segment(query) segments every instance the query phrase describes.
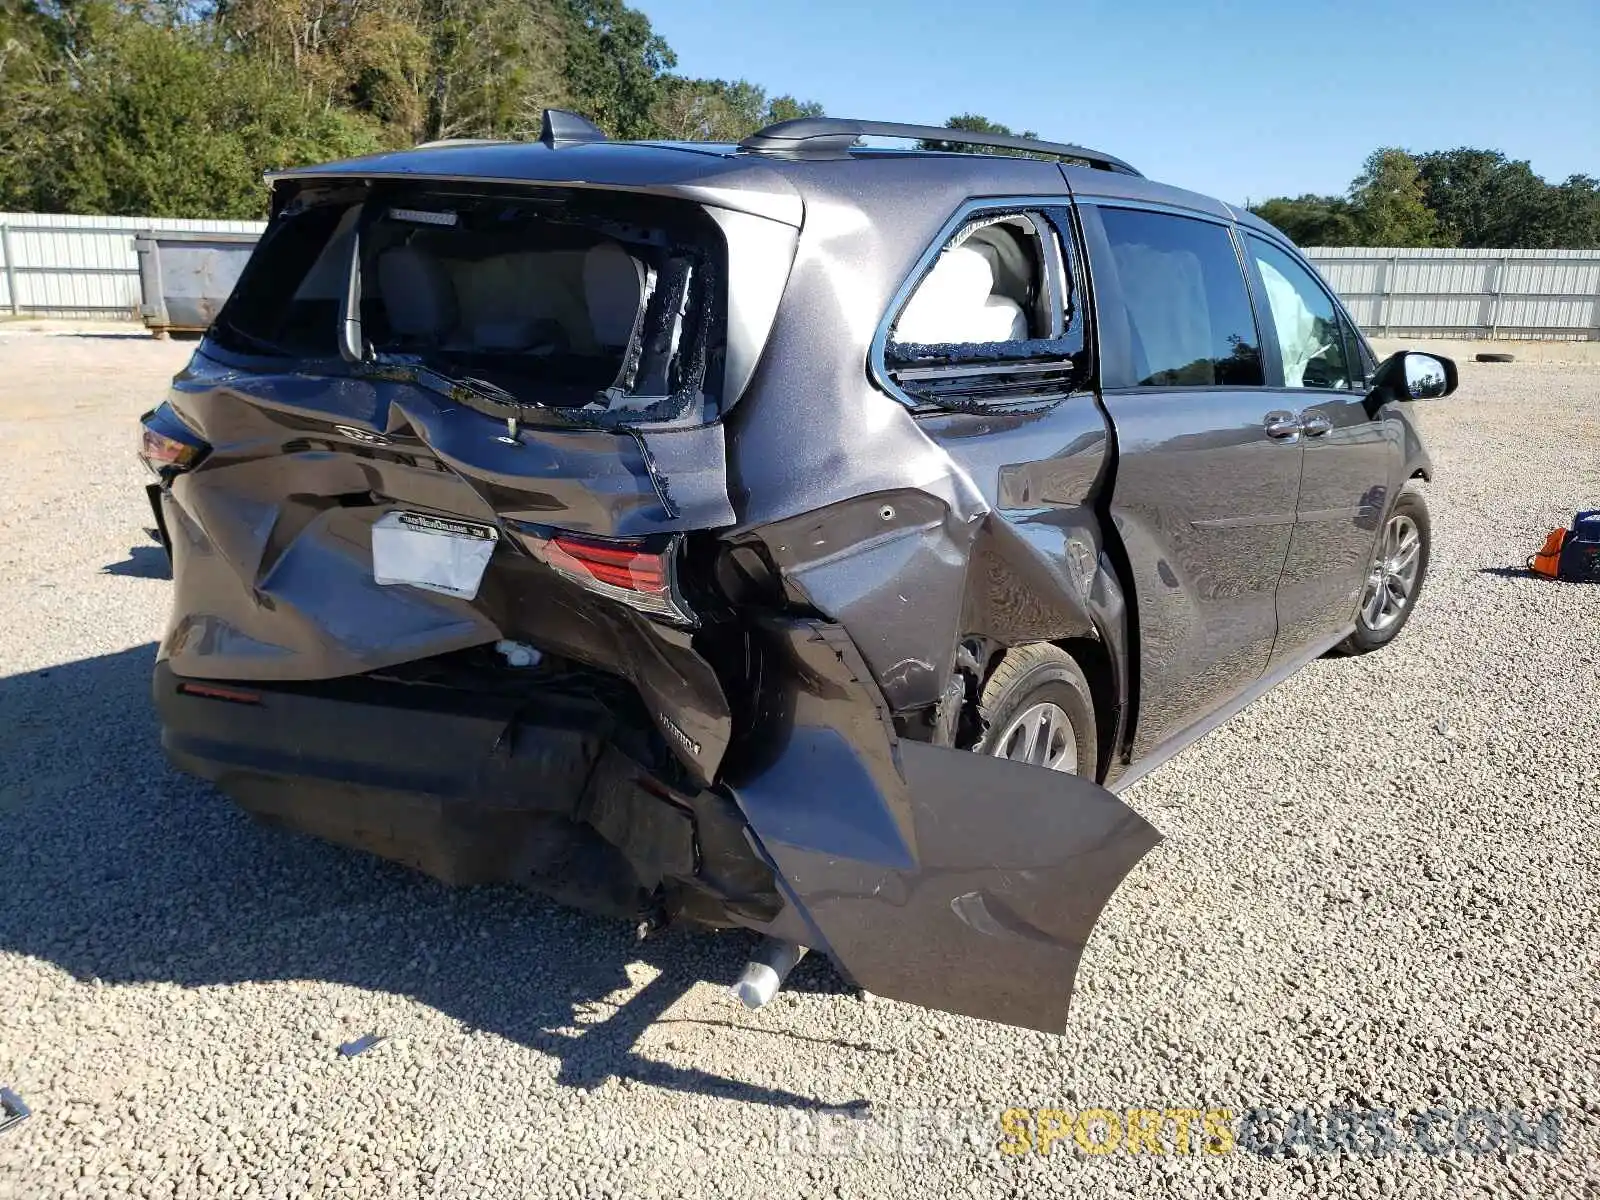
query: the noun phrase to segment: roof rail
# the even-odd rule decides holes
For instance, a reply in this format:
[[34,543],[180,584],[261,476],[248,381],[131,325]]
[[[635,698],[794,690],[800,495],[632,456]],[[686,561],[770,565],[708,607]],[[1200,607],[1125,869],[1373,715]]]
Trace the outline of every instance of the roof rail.
[[739,142],[742,149],[753,152],[813,154],[822,155],[845,152],[866,136],[905,138],[1025,151],[1083,162],[1094,168],[1142,177],[1141,173],[1126,162],[1101,152],[1080,146],[1009,135],[921,125],[825,117],[793,119],[768,126]]

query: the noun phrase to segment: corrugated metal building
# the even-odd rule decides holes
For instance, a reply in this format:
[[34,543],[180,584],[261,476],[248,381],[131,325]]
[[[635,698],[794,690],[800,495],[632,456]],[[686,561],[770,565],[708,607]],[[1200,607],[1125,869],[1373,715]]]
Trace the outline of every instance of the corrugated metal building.
[[[1367,332],[1377,335],[1600,340],[1600,250],[1473,250],[1397,248],[1311,248],[1306,252]],[[0,213],[0,314],[138,320],[140,300],[138,262],[132,245],[135,234],[146,231],[260,233],[262,222]]]
[[140,290],[138,261],[133,246],[134,235],[148,231],[218,232],[261,233],[265,223],[247,221],[0,213],[0,314],[93,319],[139,319]]
[[1600,250],[1348,248],[1311,248],[1305,251],[1369,334],[1407,336],[1490,337],[1533,339],[1600,339]]

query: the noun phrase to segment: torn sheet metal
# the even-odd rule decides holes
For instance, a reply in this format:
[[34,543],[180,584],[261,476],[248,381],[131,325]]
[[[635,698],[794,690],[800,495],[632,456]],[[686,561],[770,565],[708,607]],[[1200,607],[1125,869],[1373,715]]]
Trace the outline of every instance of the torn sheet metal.
[[924,1006],[1052,1032],[1063,1029],[1078,964],[1095,921],[1123,877],[1161,838],[1141,817],[1106,790],[1082,778],[931,744],[896,740],[861,658],[838,630],[808,621],[769,626],[769,646],[789,686],[781,705],[789,717],[772,754],[733,783],[737,801],[814,934],[850,979],[873,993]]

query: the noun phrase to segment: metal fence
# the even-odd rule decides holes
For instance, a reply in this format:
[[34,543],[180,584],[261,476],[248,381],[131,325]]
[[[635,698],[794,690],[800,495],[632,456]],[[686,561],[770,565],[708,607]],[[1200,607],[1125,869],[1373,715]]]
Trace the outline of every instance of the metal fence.
[[1372,336],[1600,340],[1600,250],[1477,250],[1401,248],[1311,248],[1304,252],[1344,300],[1355,320]]
[[176,232],[239,233],[259,235],[265,224],[246,221],[0,213],[0,315],[56,317],[78,319],[139,319],[140,293],[139,264],[133,245],[135,235],[149,231]]
[[[1468,250],[1400,248],[1311,248],[1307,254],[1369,334],[1384,336],[1488,337],[1565,340],[1600,339],[1600,250]],[[132,239],[142,231],[260,234],[261,222],[0,213],[0,315],[139,319],[139,266]]]

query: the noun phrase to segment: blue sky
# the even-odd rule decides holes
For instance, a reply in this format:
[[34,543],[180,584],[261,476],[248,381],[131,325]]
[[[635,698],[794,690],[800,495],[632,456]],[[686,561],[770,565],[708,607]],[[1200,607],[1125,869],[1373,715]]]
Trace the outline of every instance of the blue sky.
[[751,80],[770,91],[821,101],[831,115],[934,123],[963,110],[1121,156],[1152,177],[1235,201],[1306,192],[1342,193],[1373,147],[1398,144],[1417,151],[1471,145],[1502,150],[1556,183],[1576,171],[1600,177],[1600,0],[1349,2],[1098,0],[1076,3],[883,0],[858,5],[831,0],[788,6],[739,0],[634,0],[678,53],[680,74]]

